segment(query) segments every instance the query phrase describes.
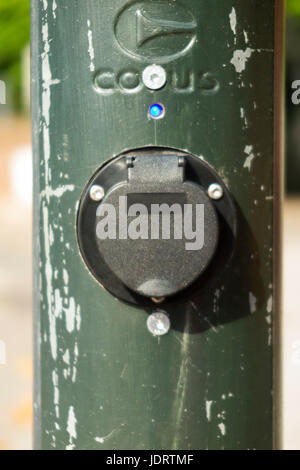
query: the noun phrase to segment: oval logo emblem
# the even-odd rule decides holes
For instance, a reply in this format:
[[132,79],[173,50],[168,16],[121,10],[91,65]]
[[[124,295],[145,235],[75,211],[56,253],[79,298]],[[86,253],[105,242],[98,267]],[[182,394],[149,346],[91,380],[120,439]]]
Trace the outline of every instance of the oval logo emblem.
[[197,29],[197,23],[193,15],[183,6],[179,4],[161,1],[150,2],[140,0],[124,8],[117,16],[115,26],[115,34],[120,47],[129,54],[139,59],[160,62],[165,62],[185,54],[192,46],[195,42]]

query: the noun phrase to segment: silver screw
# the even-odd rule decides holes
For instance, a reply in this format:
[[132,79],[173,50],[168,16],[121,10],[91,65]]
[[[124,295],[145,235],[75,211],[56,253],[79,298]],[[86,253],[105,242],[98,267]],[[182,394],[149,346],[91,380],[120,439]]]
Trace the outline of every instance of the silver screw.
[[158,90],[162,88],[166,83],[167,79],[167,75],[165,69],[162,67],[158,65],[150,65],[144,69],[142,76],[144,84],[148,89],[154,90]]
[[216,183],[214,183],[210,185],[208,189],[208,194],[210,198],[214,200],[218,200],[222,198],[224,194],[224,192],[222,186]]
[[150,315],[147,320],[147,327],[150,332],[151,333],[155,336],[161,336],[166,334],[169,332],[171,325],[169,317],[163,312],[157,312]]
[[100,201],[104,198],[105,192],[102,186],[98,185],[93,185],[90,189],[90,198],[95,201]]

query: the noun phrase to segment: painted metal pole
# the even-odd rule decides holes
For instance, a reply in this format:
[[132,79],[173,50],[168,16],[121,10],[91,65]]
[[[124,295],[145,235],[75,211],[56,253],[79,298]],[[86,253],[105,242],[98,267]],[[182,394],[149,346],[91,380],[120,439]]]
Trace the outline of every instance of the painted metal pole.
[[[269,449],[280,446],[279,344],[280,340],[280,238],[281,149],[282,49],[284,8],[282,0],[221,0],[217,2],[198,0],[173,1],[151,0],[130,1],[122,0],[32,0],[32,87],[35,205],[34,209],[35,311],[35,447],[43,449]],[[171,323],[171,331],[159,339],[150,334],[145,324],[151,309],[133,307],[114,298],[91,277],[80,256],[76,236],[77,209],[83,189],[101,163],[129,149],[147,146],[165,146],[187,151],[205,160],[220,174],[236,200],[239,216],[239,234],[235,254],[228,268],[213,288],[187,301],[167,308]],[[151,91],[144,86],[142,76],[146,66],[159,63],[167,72],[167,84],[161,91]],[[148,120],[148,107],[154,101],[162,102],[167,110],[163,120]],[[170,25],[169,15],[178,19]]]

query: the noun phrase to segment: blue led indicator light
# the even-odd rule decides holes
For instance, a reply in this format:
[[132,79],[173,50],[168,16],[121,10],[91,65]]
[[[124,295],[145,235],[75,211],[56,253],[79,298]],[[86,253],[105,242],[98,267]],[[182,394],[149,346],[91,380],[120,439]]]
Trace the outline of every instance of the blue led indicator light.
[[159,103],[155,103],[150,106],[149,111],[150,116],[154,119],[158,119],[163,117],[165,112],[165,109],[163,105]]

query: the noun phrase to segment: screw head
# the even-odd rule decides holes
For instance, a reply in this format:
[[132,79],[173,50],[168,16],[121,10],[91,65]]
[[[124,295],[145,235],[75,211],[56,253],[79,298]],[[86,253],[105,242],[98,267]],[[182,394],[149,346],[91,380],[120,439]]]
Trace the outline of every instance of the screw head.
[[158,65],[150,65],[144,69],[142,76],[144,84],[148,89],[153,90],[158,90],[162,88],[166,83],[167,79],[167,75],[165,69],[162,67]]
[[170,329],[171,325],[169,317],[163,312],[157,312],[150,315],[147,320],[147,327],[150,332],[151,333],[155,336],[162,336],[168,333]]
[[216,183],[214,183],[210,185],[208,189],[208,194],[210,198],[214,200],[218,200],[222,198],[224,194],[224,192],[222,186]]
[[102,186],[98,185],[93,185],[90,189],[90,198],[95,201],[100,201],[104,198],[105,192]]

